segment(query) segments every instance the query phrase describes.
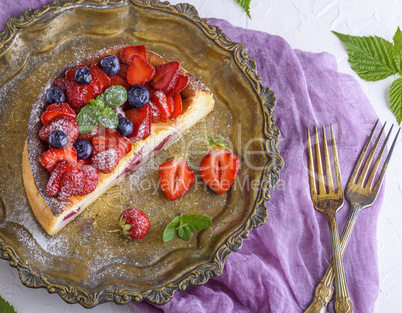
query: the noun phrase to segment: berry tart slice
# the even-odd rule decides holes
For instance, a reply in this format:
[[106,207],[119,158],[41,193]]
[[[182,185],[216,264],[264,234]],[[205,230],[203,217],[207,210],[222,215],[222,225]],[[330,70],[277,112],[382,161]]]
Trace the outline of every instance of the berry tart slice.
[[150,158],[176,139],[206,116],[214,107],[213,95],[206,86],[183,69],[178,61],[169,62],[158,55],[146,50],[145,46],[118,46],[98,51],[68,64],[59,70],[49,81],[33,106],[28,127],[28,137],[24,150],[22,163],[24,184],[33,213],[47,233],[51,235],[55,234],[78,215],[109,188],[140,167]]

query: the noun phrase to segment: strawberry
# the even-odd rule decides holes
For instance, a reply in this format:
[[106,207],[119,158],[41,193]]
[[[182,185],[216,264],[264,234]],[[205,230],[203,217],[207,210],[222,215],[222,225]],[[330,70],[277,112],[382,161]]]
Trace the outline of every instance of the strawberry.
[[158,65],[155,69],[156,72],[152,82],[153,87],[157,90],[161,90],[167,93],[175,87],[178,77],[180,69],[180,63],[176,61]]
[[68,68],[70,69],[67,69],[65,73],[65,77],[70,81],[75,81],[75,75],[76,69],[72,68]]
[[110,84],[111,86],[115,85],[119,85],[123,86],[126,90],[129,90],[130,88],[130,86],[125,80],[122,76],[116,75],[112,75],[114,76],[110,76]]
[[121,232],[124,237],[128,239],[135,240],[143,238],[148,232],[151,225],[149,219],[141,210],[132,208],[133,209],[128,209],[122,212],[120,216],[119,225],[121,228]]
[[113,171],[116,167],[119,161],[119,150],[116,148],[110,148],[110,149],[102,151],[91,157],[92,166],[99,170],[100,172],[105,173],[109,173]]
[[72,196],[77,195],[82,191],[84,182],[84,175],[77,163],[72,165],[68,169],[64,169],[61,179],[61,186],[58,195],[58,200],[62,201],[67,200],[67,198]]
[[69,142],[71,143],[75,142],[79,135],[78,124],[75,117],[71,116],[71,114],[62,114],[56,116],[42,127],[39,133],[40,138],[48,143],[49,135],[57,130],[63,131],[68,137]]
[[149,104],[147,104],[141,108],[135,108],[125,111],[126,116],[133,124],[133,131],[131,135],[127,136],[131,142],[135,142],[146,139],[150,135],[151,129],[151,112]]
[[120,63],[120,70],[117,75],[121,76],[123,79],[127,80],[127,77],[128,65],[124,63]]
[[130,141],[125,137],[120,134],[114,130],[110,129],[106,129],[105,135],[101,135],[93,138],[92,143],[93,149],[92,154],[93,156],[100,152],[110,149],[116,149],[118,152],[118,158],[119,160],[132,150],[132,145]]
[[160,121],[163,122],[167,122],[167,121],[171,114],[170,108],[167,101],[167,98],[164,92],[159,90],[154,92],[151,96],[150,101],[151,102],[159,109],[160,113]]
[[64,160],[59,162],[55,165],[55,166],[52,172],[46,188],[46,192],[48,196],[55,196],[59,193],[61,186],[61,180],[62,174],[64,170],[64,167],[69,165],[71,162]]
[[173,96],[173,100],[174,108],[172,113],[170,117],[172,119],[177,117],[181,114],[182,110],[182,99],[180,93],[177,94]]
[[187,162],[187,156],[175,156],[159,166],[159,183],[167,198],[172,201],[176,199],[186,193],[190,188],[194,182],[194,174],[192,170],[188,167]]
[[167,104],[168,110],[168,116],[170,117],[174,109],[174,101],[173,96],[169,95],[166,95]]
[[128,65],[130,64],[132,60],[134,55],[141,57],[144,61],[147,61],[146,52],[146,47],[143,45],[139,45],[137,46],[130,46],[123,48],[121,52],[120,53],[120,58],[122,62]]
[[95,92],[95,88],[93,83],[91,82],[90,84],[84,85],[78,83],[74,81],[72,81],[69,85],[66,91],[66,98],[71,107],[75,109],[79,109],[83,107],[88,104],[89,104],[90,100],[94,98]]
[[45,124],[49,122],[54,118],[59,115],[65,114],[73,117],[76,118],[76,114],[68,104],[68,103],[64,102],[62,103],[55,103],[48,106],[43,114],[42,113],[41,119],[43,124]]
[[81,192],[78,194],[81,196],[86,195],[94,191],[96,188],[98,184],[99,180],[99,173],[93,166],[89,165],[85,165],[81,166],[81,172],[82,170],[84,180],[83,181],[83,186]]
[[175,85],[172,90],[170,90],[169,94],[174,95],[178,94],[179,93],[186,88],[189,82],[189,77],[184,75],[179,74]]
[[202,180],[217,193],[222,194],[229,190],[237,175],[240,166],[240,162],[236,155],[231,152],[229,148],[222,143],[222,139],[219,135],[216,142],[211,136],[206,136],[210,147],[209,153],[202,160],[200,166],[200,173]]
[[65,160],[73,162],[77,162],[77,153],[74,147],[70,145],[68,145],[63,148],[59,149],[53,149],[45,151],[39,158],[40,163],[50,172],[52,172],[58,162],[61,161]]
[[127,81],[131,86],[134,85],[143,85],[148,82],[152,80],[155,75],[155,68],[150,64],[145,61],[139,56],[138,55],[134,55],[128,68],[127,73]]
[[[105,90],[111,86],[111,82],[109,77],[99,66],[96,62],[94,62],[90,65],[89,69],[91,70],[93,77],[98,79],[100,81],[101,85],[101,90],[99,93],[99,94],[104,92]],[[93,80],[91,83],[93,83],[94,79]]]
[[60,78],[55,81],[55,86],[61,89],[65,92],[66,92],[70,85],[73,82],[66,78]]
[[88,158],[84,159],[78,159],[77,161],[78,165],[82,166],[85,165],[91,165],[91,160],[89,156]]
[[148,103],[150,107],[151,113],[151,122],[154,123],[159,123],[161,118],[161,112],[159,108],[154,102],[150,101]]

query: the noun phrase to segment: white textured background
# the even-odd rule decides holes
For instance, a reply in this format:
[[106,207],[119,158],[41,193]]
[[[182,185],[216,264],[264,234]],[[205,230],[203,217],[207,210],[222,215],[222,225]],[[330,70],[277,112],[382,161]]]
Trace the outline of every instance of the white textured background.
[[[242,9],[232,0],[188,0],[198,11],[201,17],[213,17],[226,19],[234,25],[262,31],[281,36],[286,39],[293,48],[314,52],[330,52],[336,57],[340,71],[354,76],[359,82],[382,122],[388,121],[392,123],[397,123],[389,108],[388,97],[389,87],[394,77],[375,83],[362,81],[349,67],[345,48],[331,30],[349,34],[362,36],[375,35],[391,40],[398,25],[402,26],[402,5],[400,0],[313,0],[252,0],[251,14],[252,20],[248,19]],[[385,198],[378,224],[378,249],[380,280],[380,293],[376,304],[375,313],[402,312],[401,296],[402,292],[402,164],[402,138],[400,138],[388,171]],[[16,307],[18,313],[71,313],[90,312],[77,304],[71,305],[65,303],[58,295],[48,294],[46,290],[25,288],[20,281],[17,270],[10,267],[6,261],[0,259],[0,294]],[[113,311],[117,313],[136,312],[130,305],[123,306],[107,303],[89,311],[95,313],[108,313]],[[183,1],[171,0],[172,5]]]

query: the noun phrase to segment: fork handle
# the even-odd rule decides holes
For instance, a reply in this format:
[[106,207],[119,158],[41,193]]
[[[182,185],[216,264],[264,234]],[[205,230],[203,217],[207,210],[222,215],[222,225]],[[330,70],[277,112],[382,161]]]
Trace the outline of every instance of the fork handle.
[[[333,284],[335,277],[333,258],[331,261],[323,277],[320,282],[317,286],[315,290],[315,294],[313,299],[310,305],[303,313],[324,313],[329,303],[333,296],[334,291]],[[349,216],[342,233],[340,241],[340,245],[341,255],[343,256],[358,216],[362,208],[360,205],[352,205],[351,210]]]

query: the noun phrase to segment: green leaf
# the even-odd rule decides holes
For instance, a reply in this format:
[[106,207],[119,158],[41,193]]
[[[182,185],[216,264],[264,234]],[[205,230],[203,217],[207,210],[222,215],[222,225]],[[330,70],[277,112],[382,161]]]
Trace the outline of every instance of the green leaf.
[[212,222],[211,218],[206,216],[200,215],[183,215],[182,217],[181,215],[182,224],[187,225],[188,225],[191,231],[197,231],[205,229],[209,227],[212,223]]
[[398,27],[395,34],[394,35],[393,39],[394,45],[396,49],[399,53],[400,54],[402,54],[402,32],[398,25]]
[[239,5],[240,3],[240,5],[245,11],[250,19],[251,19],[250,12],[250,6],[251,0],[236,0]]
[[163,241],[166,242],[167,242],[173,239],[178,236],[176,229],[180,224],[180,217],[178,216],[172,220],[167,226],[164,231],[163,236]]
[[114,85],[109,88],[104,92],[105,102],[106,106],[110,108],[115,108],[123,104],[127,101],[127,92],[125,88],[119,85]]
[[3,313],[16,313],[16,312],[13,306],[3,298],[0,295],[0,312]]
[[191,237],[191,231],[189,226],[187,225],[182,226],[184,227],[179,227],[177,230],[178,235],[184,240],[189,241]]
[[392,111],[396,117],[398,124],[400,124],[402,120],[402,77],[400,77],[397,79],[391,84],[389,94],[390,103],[390,107]]
[[77,121],[79,128],[80,135],[81,134],[89,133],[97,127],[99,123],[99,119],[98,119],[100,114],[99,110],[97,108],[90,104],[91,105],[87,105],[81,109],[77,116]]
[[363,37],[341,34],[334,31],[333,32],[346,46],[349,58],[349,62],[353,70],[363,79],[369,81],[377,81],[383,79],[399,72],[399,56],[393,44],[382,38],[377,36]]
[[118,118],[115,112],[109,107],[105,107],[102,111],[101,109],[99,116],[98,114],[98,118],[99,122],[107,128],[116,128],[118,124]]

